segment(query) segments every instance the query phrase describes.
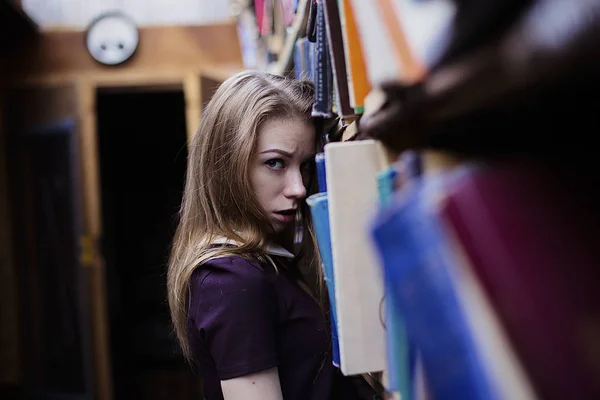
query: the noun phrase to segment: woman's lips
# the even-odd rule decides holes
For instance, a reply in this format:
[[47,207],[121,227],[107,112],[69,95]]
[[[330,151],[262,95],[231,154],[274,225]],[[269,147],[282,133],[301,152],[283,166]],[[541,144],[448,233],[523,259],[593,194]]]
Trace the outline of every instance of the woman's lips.
[[275,212],[274,214],[279,221],[284,222],[291,222],[294,220],[296,212],[295,210],[287,210],[285,211]]

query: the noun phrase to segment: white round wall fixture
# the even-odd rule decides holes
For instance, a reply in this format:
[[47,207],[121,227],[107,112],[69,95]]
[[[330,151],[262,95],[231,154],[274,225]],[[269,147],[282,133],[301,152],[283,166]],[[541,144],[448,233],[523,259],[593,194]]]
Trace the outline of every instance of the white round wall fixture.
[[93,20],[87,29],[85,38],[87,50],[95,60],[105,65],[115,65],[122,64],[133,56],[139,44],[139,33],[138,28],[131,18],[120,12],[108,12],[102,14]]

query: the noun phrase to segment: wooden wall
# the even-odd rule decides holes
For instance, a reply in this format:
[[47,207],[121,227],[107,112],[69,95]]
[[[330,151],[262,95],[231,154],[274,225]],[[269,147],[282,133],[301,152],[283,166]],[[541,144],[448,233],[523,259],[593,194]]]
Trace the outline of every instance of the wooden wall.
[[243,63],[236,25],[232,23],[227,23],[199,26],[169,26],[140,28],[140,45],[133,57],[124,65],[111,67],[98,64],[88,53],[85,47],[85,33],[80,31],[46,31],[38,40],[33,40],[16,52],[9,66],[13,72],[14,76],[30,82],[45,83],[85,78],[103,84],[124,84],[128,81],[135,85],[142,80],[150,81],[158,79],[177,80],[189,73],[200,71],[203,67],[220,66],[230,66],[241,67]]
[[[108,353],[103,264],[99,244],[102,234],[96,127],[96,91],[100,88],[146,88],[173,86],[182,87],[185,97],[189,137],[197,128],[203,102],[208,99],[220,81],[244,68],[236,24],[232,22],[198,26],[175,26],[145,27],[140,29],[140,47],[132,59],[124,65],[111,67],[100,65],[87,53],[83,31],[49,30],[2,59],[6,63],[4,77],[11,77],[5,86],[11,93],[62,93],[61,88],[67,87],[74,91],[67,112],[76,118],[81,152],[83,210],[86,235],[82,240],[82,255],[89,279],[92,322],[96,371],[96,381],[99,385],[96,399],[111,399]],[[18,383],[18,346],[10,346],[18,337],[16,318],[14,265],[11,261],[7,203],[5,187],[5,146],[0,142],[0,302],[9,305],[0,309],[0,322],[2,329],[0,335],[0,379],[6,379],[12,383]],[[43,120],[46,113],[55,118],[54,106],[65,102],[53,101],[51,95],[22,97],[24,106],[10,117],[26,120],[29,113],[35,114],[37,123]],[[2,114],[2,86],[0,81],[0,118]],[[0,120],[0,140],[4,138],[2,128],[4,123]]]
[[[8,175],[11,171],[8,167],[15,167],[14,158],[11,164],[7,163],[9,147],[7,143],[9,139],[5,124],[0,121],[2,128],[2,141],[0,159],[4,171],[0,171],[0,182],[5,186],[0,190],[1,198],[0,219],[2,223],[2,234],[0,234],[0,245],[7,254],[6,267],[2,269],[5,276],[0,282],[0,293],[5,321],[2,321],[2,330],[6,330],[0,337],[3,356],[0,360],[0,368],[6,384],[17,386],[26,379],[22,369],[27,363],[25,353],[29,351],[35,354],[42,354],[40,346],[44,343],[40,340],[31,340],[35,333],[42,334],[41,330],[31,329],[28,336],[29,341],[24,341],[23,322],[27,320],[32,321],[37,318],[28,318],[31,314],[23,314],[22,293],[18,293],[25,281],[17,281],[23,277],[22,270],[26,269],[31,275],[35,274],[35,267],[23,260],[23,252],[11,246],[18,243],[24,247],[23,235],[15,237],[11,236],[17,229],[16,224],[21,224],[18,230],[29,224],[17,215],[25,205],[14,199],[17,192],[10,192],[9,188],[14,187],[14,177]],[[75,117],[76,103],[76,93],[71,84],[58,88],[32,88],[7,91],[3,97],[5,102],[0,107],[0,113],[4,113],[4,122],[10,123],[10,133],[17,132],[21,133],[41,124],[51,123],[62,119]],[[1,217],[2,213],[6,214],[7,218]],[[36,217],[30,214],[31,219]]]
[[12,256],[11,223],[8,198],[7,143],[6,132],[4,128],[5,82],[6,75],[2,71],[2,65],[0,65],[0,328],[0,386],[14,386],[18,384],[20,379],[20,349],[17,309],[18,309],[17,296],[17,281]]

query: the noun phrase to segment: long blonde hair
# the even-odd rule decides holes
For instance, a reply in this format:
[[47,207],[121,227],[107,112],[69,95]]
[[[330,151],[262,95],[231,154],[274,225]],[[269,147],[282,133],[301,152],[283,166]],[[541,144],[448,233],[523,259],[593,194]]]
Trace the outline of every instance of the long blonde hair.
[[[245,71],[233,76],[222,83],[202,113],[201,123],[190,145],[184,194],[179,215],[179,223],[173,241],[167,276],[168,301],[175,331],[185,357],[191,361],[191,353],[187,335],[186,319],[189,293],[189,282],[194,270],[210,259],[226,255],[235,255],[262,260],[269,258],[263,250],[269,228],[265,212],[257,201],[248,176],[248,168],[258,137],[258,129],[262,122],[275,116],[301,118],[309,122],[314,93],[313,84],[308,81],[299,81],[261,72]],[[312,287],[320,289],[314,295],[323,298],[320,262],[311,221],[306,205],[302,204],[302,225],[304,229],[303,241],[299,255],[299,263],[304,273],[315,276]],[[235,247],[210,247],[215,237],[226,237],[238,243]]]

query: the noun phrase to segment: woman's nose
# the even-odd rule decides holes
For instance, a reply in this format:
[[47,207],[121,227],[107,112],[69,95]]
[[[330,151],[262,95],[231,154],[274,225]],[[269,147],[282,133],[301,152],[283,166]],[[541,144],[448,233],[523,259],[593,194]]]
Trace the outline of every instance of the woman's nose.
[[301,171],[299,170],[290,171],[286,177],[286,182],[284,190],[284,197],[291,198],[300,199],[306,197],[306,189],[304,185],[303,178]]

